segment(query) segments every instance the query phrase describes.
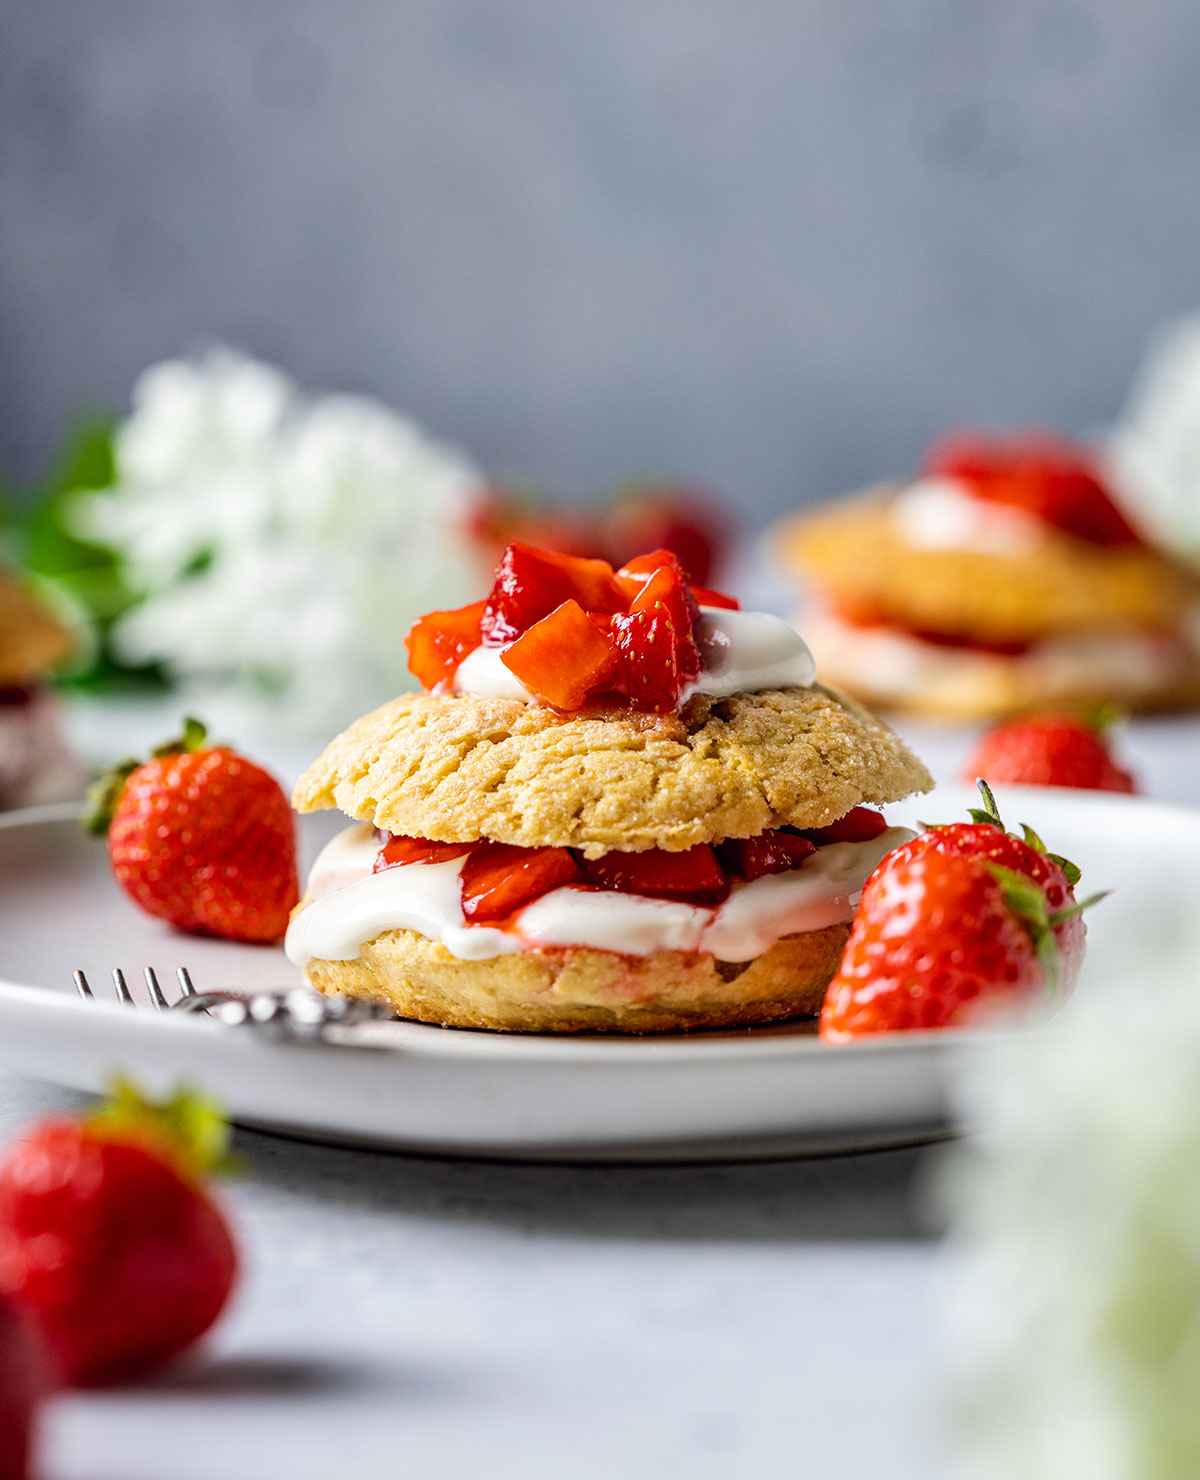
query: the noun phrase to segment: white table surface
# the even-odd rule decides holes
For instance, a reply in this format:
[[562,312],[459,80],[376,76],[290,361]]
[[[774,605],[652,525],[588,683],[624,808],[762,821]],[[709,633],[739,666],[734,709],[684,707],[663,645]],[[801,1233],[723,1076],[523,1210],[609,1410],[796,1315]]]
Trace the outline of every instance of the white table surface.
[[[943,1266],[924,1189],[938,1151],[759,1166],[651,1169],[528,1167],[407,1158],[317,1147],[246,1133],[238,1141],[251,1170],[225,1194],[245,1251],[246,1278],[232,1311],[198,1359],[152,1387],[57,1399],[49,1415],[44,1476],[53,1480],[324,1480],[332,1475],[473,1477],[710,1476],[793,1474],[923,1480],[949,1472],[941,1449],[936,1311]],[[1200,805],[1200,724],[1159,720],[1130,728],[1125,747],[1152,794]],[[91,752],[139,747],[161,729],[161,715],[142,707],[77,712],[73,728]],[[37,1115],[77,1103],[68,1092],[0,1076],[0,1139]],[[914,740],[941,775],[959,768],[971,736],[913,730]],[[270,760],[290,772],[301,758],[278,751]]]

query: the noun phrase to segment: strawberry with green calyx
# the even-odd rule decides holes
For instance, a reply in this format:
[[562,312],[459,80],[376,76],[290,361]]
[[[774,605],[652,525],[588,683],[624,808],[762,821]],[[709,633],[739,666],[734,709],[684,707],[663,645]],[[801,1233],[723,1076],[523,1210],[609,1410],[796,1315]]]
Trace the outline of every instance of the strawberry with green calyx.
[[[1031,1001],[1047,987],[1047,970],[1026,913],[1038,914],[1024,890],[1045,902],[1040,889],[1022,875],[1003,870],[1021,883],[1007,886],[1000,870],[978,857],[929,849],[912,853],[902,848],[867,881],[839,966],[826,992],[820,1019],[820,1037],[834,1044],[878,1033],[963,1026],[985,1006],[1001,1002],[1014,1006]],[[1042,938],[1053,938],[1049,927]]]
[[1132,794],[1139,790],[1134,776],[1115,761],[1107,734],[1118,714],[1109,707],[1100,707],[1086,714],[1048,713],[1027,715],[1001,724],[983,736],[966,769],[967,776],[989,775],[992,779],[1014,784],[1044,785]]
[[867,882],[841,965],[828,991],[822,1015],[822,1036],[835,1042],[864,1033],[961,1023],[982,999],[1002,994],[1015,997],[1049,989],[1063,994],[1073,986],[1084,956],[1086,932],[1081,915],[1101,894],[1078,903],[1073,892],[1081,873],[1069,860],[1049,853],[1035,830],[1025,826],[1023,838],[1006,831],[990,786],[980,781],[982,807],[970,809],[971,821],[931,826],[885,856]]
[[1070,860],[1049,850],[1034,829],[1023,823],[1021,838],[1006,830],[992,790],[985,779],[978,782],[983,807],[969,809],[970,823],[926,824],[923,833],[882,860],[879,869],[885,868],[896,854],[932,850],[978,857],[1029,878],[1044,892],[1050,913],[1059,917],[1053,927],[1056,940],[1069,970],[1076,970],[1084,951],[1086,929],[1077,912],[1070,913],[1075,901],[1074,889],[1081,879],[1080,869]]
[[268,944],[281,939],[299,895],[293,815],[286,796],[271,775],[227,746],[209,746],[204,725],[189,717],[179,738],[156,748],[147,762],[124,761],[93,787],[85,822],[91,832],[107,836],[110,860],[118,882],[140,907],[183,931]]
[[152,1104],[128,1083],[118,1082],[108,1106],[86,1118],[57,1117],[41,1122],[8,1149],[0,1163],[0,1289],[27,1311],[40,1329],[62,1382],[73,1387],[106,1384],[149,1374],[181,1354],[210,1328],[225,1306],[236,1281],[238,1258],[227,1221],[202,1184],[207,1175],[228,1165],[228,1127],[217,1106],[194,1092],[180,1091],[163,1105]]

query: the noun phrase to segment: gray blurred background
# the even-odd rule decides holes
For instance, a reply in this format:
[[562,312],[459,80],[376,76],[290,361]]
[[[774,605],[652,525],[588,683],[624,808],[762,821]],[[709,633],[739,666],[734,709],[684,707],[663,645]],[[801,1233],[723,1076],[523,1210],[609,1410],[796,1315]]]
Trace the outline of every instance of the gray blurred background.
[[712,484],[756,518],[904,465],[948,422],[1051,423],[1083,431],[1116,411],[1150,330],[1200,302],[1200,10],[1189,0],[987,4],[958,0],[709,0],[402,0],[0,1],[0,468],[23,479],[39,472],[72,412],[125,405],[133,377],[148,361],[222,339],[279,362],[310,384],[373,391],[468,447],[489,470],[575,497],[632,474],[671,470]]

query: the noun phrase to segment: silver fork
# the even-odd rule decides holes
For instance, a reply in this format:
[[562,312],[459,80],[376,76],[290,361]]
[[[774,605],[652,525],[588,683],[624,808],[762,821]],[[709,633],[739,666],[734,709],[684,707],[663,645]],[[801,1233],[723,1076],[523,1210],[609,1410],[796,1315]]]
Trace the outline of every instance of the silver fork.
[[[176,972],[181,995],[172,1002],[165,995],[154,967],[146,966],[143,972],[150,1001],[157,1011],[203,1015],[226,1026],[256,1029],[276,1038],[306,1041],[320,1041],[330,1029],[389,1019],[394,1015],[381,1004],[341,997],[326,997],[304,986],[271,992],[240,993],[231,991],[198,992],[188,969],[180,966]],[[130,1007],[137,1006],[122,968],[111,971],[117,1002]],[[73,981],[82,999],[91,1002],[98,1000],[83,969],[73,971]]]

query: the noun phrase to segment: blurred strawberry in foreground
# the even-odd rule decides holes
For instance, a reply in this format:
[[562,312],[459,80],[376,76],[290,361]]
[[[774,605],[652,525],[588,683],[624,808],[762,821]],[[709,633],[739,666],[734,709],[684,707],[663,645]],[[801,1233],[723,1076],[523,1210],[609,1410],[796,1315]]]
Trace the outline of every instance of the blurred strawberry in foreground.
[[572,556],[602,558],[619,567],[644,550],[666,549],[677,557],[691,585],[708,585],[726,555],[729,528],[710,500],[699,493],[668,484],[649,484],[626,487],[606,507],[569,509],[543,504],[532,494],[493,487],[484,490],[469,507],[465,530],[489,568],[497,562],[507,546],[514,542]]
[[40,1406],[48,1387],[45,1357],[40,1338],[32,1321],[15,1302],[0,1294],[0,1476],[5,1480],[31,1480],[36,1431]]
[[227,1222],[202,1185],[202,1178],[226,1162],[229,1127],[216,1107],[198,1095],[181,1091],[160,1107],[145,1100],[130,1084],[118,1083],[112,1101],[88,1119],[54,1118],[38,1124],[8,1149],[0,1163],[0,1289],[26,1310],[40,1329],[60,1381],[73,1387],[107,1384],[147,1375],[179,1355],[208,1330],[225,1306],[235,1282],[238,1258]]
[[1080,871],[1068,860],[1047,852],[1039,836],[1026,826],[1023,839],[1005,831],[989,786],[980,782],[984,806],[972,811],[972,822],[931,827],[885,856],[867,882],[840,965],[827,992],[820,1019],[820,1037],[833,1043],[880,1032],[962,1026],[984,1005],[1016,1005],[1040,993],[1062,995],[1073,987],[1082,964],[1086,935],[1081,913],[1101,896],[1077,903],[1074,892]]
[[299,896],[293,815],[280,785],[264,770],[225,746],[207,746],[205,726],[188,718],[181,737],[157,748],[148,762],[124,761],[92,789],[86,823],[91,831],[107,837],[111,863],[118,882],[141,908],[181,930],[253,943],[272,943],[281,938]]
[[1046,713],[1026,716],[999,725],[984,736],[965,769],[967,780],[985,774],[992,781],[1133,793],[1138,790],[1134,776],[1113,760],[1103,723],[1090,723],[1075,714]]

